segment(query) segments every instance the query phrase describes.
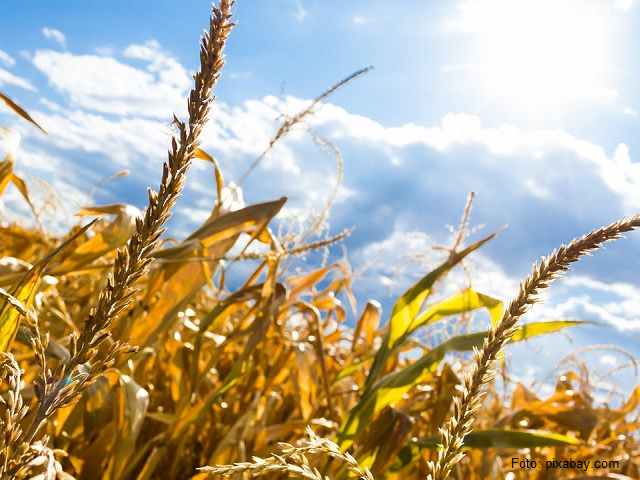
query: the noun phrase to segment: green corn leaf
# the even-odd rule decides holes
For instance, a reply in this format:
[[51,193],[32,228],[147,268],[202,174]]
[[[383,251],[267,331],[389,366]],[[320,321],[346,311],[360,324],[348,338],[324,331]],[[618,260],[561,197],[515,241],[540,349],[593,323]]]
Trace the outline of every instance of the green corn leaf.
[[489,241],[496,237],[500,229],[487,237],[475,243],[454,255],[434,270],[426,275],[402,295],[396,302],[392,310],[387,332],[380,348],[377,353],[372,367],[366,381],[365,388],[369,388],[380,376],[388,359],[393,351],[409,334],[421,307],[426,298],[431,294],[433,285],[439,279],[454,267],[468,255]]
[[[355,439],[370,423],[373,415],[385,407],[398,401],[415,385],[427,379],[438,367],[446,353],[454,351],[471,351],[474,347],[481,348],[487,331],[453,337],[437,346],[403,370],[391,373],[385,376],[364,393],[359,403],[347,414],[338,433],[338,443],[343,450],[352,445]],[[564,320],[541,322],[527,325],[516,333],[511,341],[515,342],[525,340],[540,335],[579,325],[586,322]]]
[[405,338],[414,332],[418,328],[438,321],[449,316],[472,311],[482,308],[486,308],[489,312],[493,323],[497,323],[503,315],[503,302],[497,299],[468,288],[463,290],[440,302],[432,306],[420,315],[410,324],[404,337]]
[[[517,449],[556,446],[579,445],[581,441],[573,437],[533,430],[519,430],[488,429],[471,431],[464,439],[464,448],[508,448]],[[441,441],[440,435],[428,436],[409,442],[402,447],[394,463],[386,473],[391,474],[399,471],[406,466],[413,463],[423,449],[427,448],[432,449],[437,448]]]

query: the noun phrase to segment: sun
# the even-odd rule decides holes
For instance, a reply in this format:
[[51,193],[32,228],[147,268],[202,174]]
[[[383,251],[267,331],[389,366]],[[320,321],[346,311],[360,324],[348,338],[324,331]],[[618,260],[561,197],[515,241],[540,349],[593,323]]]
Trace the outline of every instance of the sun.
[[483,13],[476,12],[476,21],[484,22],[473,51],[475,70],[482,89],[494,97],[505,98],[534,105],[558,104],[577,95],[589,95],[594,89],[601,88],[607,69],[605,14],[588,3],[563,0],[521,0],[499,1],[476,2],[484,7]]

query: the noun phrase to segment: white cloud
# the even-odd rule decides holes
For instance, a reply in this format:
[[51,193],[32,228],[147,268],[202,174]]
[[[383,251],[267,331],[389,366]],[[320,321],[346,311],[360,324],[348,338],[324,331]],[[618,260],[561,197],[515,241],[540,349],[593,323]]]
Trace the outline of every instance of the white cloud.
[[638,112],[634,109],[629,107],[625,107],[622,112],[626,115],[637,117],[638,116]]
[[6,222],[18,222],[22,224],[30,225],[34,225],[33,216],[28,205],[21,194],[13,184],[9,183],[0,200],[0,223],[4,224]]
[[184,109],[186,94],[190,85],[188,75],[182,66],[153,45],[131,46],[124,53],[131,58],[141,59],[148,63],[145,71],[120,62],[114,58],[91,55],[76,55],[48,50],[37,51],[31,61],[47,77],[50,85],[68,96],[74,106],[106,113],[170,119],[173,112],[181,113]]
[[[483,126],[479,117],[467,114],[447,114],[442,120],[440,126],[427,127],[408,123],[401,127],[386,127],[366,117],[350,114],[335,105],[326,105],[311,122],[315,125],[323,123],[330,126],[329,137],[335,140],[357,140],[371,145],[394,148],[412,145],[424,145],[444,153],[459,145],[473,146],[484,149],[498,159],[516,158],[536,160],[540,167],[535,169],[535,164],[529,164],[541,178],[548,173],[543,171],[543,166],[551,156],[558,154],[570,155],[570,162],[580,163],[599,177],[603,183],[623,201],[626,209],[640,209],[640,163],[630,161],[627,145],[620,144],[613,158],[608,156],[602,146],[575,137],[559,129],[547,129],[525,132],[510,124],[504,124],[497,128]],[[522,177],[518,172],[513,178]],[[538,187],[537,194],[543,192]]]
[[12,85],[31,91],[36,91],[36,88],[27,80],[17,76],[6,70],[0,68],[0,86],[7,85]]
[[360,16],[355,16],[353,19],[353,23],[356,25],[362,25],[366,23],[367,21],[368,20],[364,17]]
[[544,198],[548,198],[551,196],[551,192],[546,188],[539,185],[537,183],[533,178],[529,178],[525,180],[525,185],[530,192],[537,197],[544,199]]
[[134,44],[127,47],[123,53],[125,57],[143,60],[150,63],[147,67],[148,71],[158,75],[160,83],[182,90],[186,90],[190,88],[192,84],[192,80],[183,66],[174,58],[164,51],[159,43],[155,40],[151,40],[142,45],[138,45]]
[[[415,268],[396,269],[400,264],[408,260],[414,253],[422,256],[414,265],[423,265],[436,266],[441,256],[434,251],[432,247],[436,244],[434,239],[426,235],[412,235],[400,225],[388,225],[389,234],[385,236],[380,240],[370,242],[349,253],[350,260],[358,267],[368,265],[367,270],[359,281],[361,285],[366,285],[371,290],[382,287],[388,288],[389,294],[397,295],[417,281]],[[394,213],[383,208],[375,212],[369,220],[380,227],[388,223],[388,219]]]
[[596,280],[586,276],[578,275],[573,275],[562,281],[566,286],[575,287],[583,287],[592,290],[612,293],[620,297],[631,299],[634,298],[640,298],[640,289],[632,284],[620,282],[611,283],[607,283]]
[[45,26],[42,30],[43,35],[48,39],[52,40],[56,43],[62,48],[66,50],[66,38],[64,34],[58,30],[46,27]]
[[630,318],[616,315],[610,311],[610,309],[593,301],[587,296],[575,296],[567,299],[552,307],[545,307],[544,312],[551,318],[558,318],[577,319],[603,322],[614,327],[620,331],[640,331],[640,318]]
[[545,296],[545,303],[536,307],[528,314],[529,318],[537,320],[562,319],[573,319],[600,322],[611,326],[620,331],[640,331],[640,306],[637,301],[640,294],[640,288],[630,283],[620,282],[603,282],[586,275],[571,274],[550,289]]
[[9,68],[14,66],[15,64],[15,59],[12,57],[7,53],[2,50],[0,50],[0,63]]
[[110,120],[102,116],[80,110],[70,110],[62,109],[52,113],[38,112],[38,118],[49,133],[48,139],[51,145],[64,149],[94,154],[100,154],[114,162],[120,167],[135,167],[145,170],[154,168],[142,159],[155,158],[158,166],[163,158],[170,138],[170,131],[168,127],[158,122],[142,118],[121,118],[114,120]]
[[50,109],[52,111],[57,112],[61,110],[61,106],[60,105],[45,98],[40,98],[39,102],[43,105]]
[[35,151],[23,150],[19,158],[18,166],[21,168],[28,168],[32,173],[36,173],[40,176],[49,175],[59,172],[65,163],[64,160],[49,152],[45,152],[41,150]]
[[304,21],[308,15],[308,14],[306,10],[299,1],[296,4],[296,10],[295,15],[296,19],[300,22]]

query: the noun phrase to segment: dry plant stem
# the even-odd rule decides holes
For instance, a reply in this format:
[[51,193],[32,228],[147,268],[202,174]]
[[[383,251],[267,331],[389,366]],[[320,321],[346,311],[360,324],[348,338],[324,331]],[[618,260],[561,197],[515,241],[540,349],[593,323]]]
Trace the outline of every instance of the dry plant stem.
[[237,182],[239,187],[263,159],[269,151],[279,139],[289,133],[292,127],[299,123],[306,117],[313,114],[315,107],[333,93],[348,83],[371,70],[373,67],[370,66],[357,71],[342,80],[318,96],[308,108],[300,112],[293,117],[287,117],[279,129],[270,141],[267,147],[254,162],[250,165]]
[[475,191],[471,191],[468,196],[459,228],[453,245],[450,250],[449,259],[451,260],[455,255],[467,231],[469,218],[471,212],[474,196],[475,198],[476,193]]
[[336,243],[347,237],[353,232],[353,228],[345,230],[334,236],[278,252],[270,251],[262,253],[252,252],[247,252],[229,257],[225,256],[219,257],[204,257],[198,256],[186,258],[171,259],[167,258],[158,259],[158,263],[184,263],[195,262],[197,263],[206,261],[213,262],[223,261],[232,262],[236,262],[244,260],[267,260],[271,258],[284,258],[290,256],[301,255],[307,252],[323,248]]
[[471,430],[474,415],[478,409],[483,396],[482,386],[490,381],[495,372],[492,368],[493,363],[505,345],[517,330],[516,324],[519,318],[537,301],[540,291],[546,288],[553,279],[561,277],[563,272],[569,270],[570,264],[578,261],[580,257],[600,248],[604,242],[620,238],[622,233],[630,231],[640,226],[640,214],[628,219],[623,219],[572,241],[568,246],[562,246],[540,262],[540,266],[534,265],[533,272],[521,283],[518,295],[510,304],[501,320],[491,328],[484,342],[482,350],[475,350],[475,364],[472,372],[465,374],[463,395],[454,399],[454,413],[444,428],[440,430],[442,442],[436,463],[430,462],[428,478],[432,480],[447,480],[452,469],[464,456],[461,450],[464,438]]
[[[331,207],[335,201],[343,178],[343,160],[341,152],[333,142],[323,138],[319,135],[309,126],[309,131],[312,135],[315,143],[326,153],[330,156],[335,155],[337,163],[337,178],[331,193],[319,215],[311,219],[309,227],[294,244],[294,250],[306,247],[306,243],[311,236],[315,234],[321,235],[323,226],[328,218]],[[289,269],[294,261],[291,256],[281,269],[282,273]],[[335,91],[340,86],[334,86],[331,91]],[[362,74],[367,70],[362,70]],[[356,77],[352,75],[350,79]]]
[[168,161],[164,163],[161,183],[158,193],[148,190],[149,204],[143,219],[136,221],[136,232],[118,254],[105,289],[99,294],[97,306],[92,309],[79,336],[72,333],[70,340],[70,359],[47,378],[44,373],[36,384],[39,402],[35,417],[24,440],[30,442],[42,422],[58,408],[75,403],[85,389],[113,364],[116,356],[132,349],[127,345],[116,342],[105,358],[95,360],[88,375],[76,372],[78,366],[95,359],[99,345],[111,335],[107,330],[122,312],[127,308],[136,292],[134,285],[147,271],[152,261],[151,252],[158,247],[164,224],[170,216],[171,209],[182,191],[186,173],[199,145],[199,137],[214,99],[212,92],[224,63],[223,48],[234,23],[230,21],[234,0],[220,0],[218,8],[213,7],[209,31],[203,35],[200,51],[200,70],[194,76],[195,85],[190,94],[188,105],[188,125],[174,117],[174,124],[178,132],[172,139],[172,145],[168,155]]

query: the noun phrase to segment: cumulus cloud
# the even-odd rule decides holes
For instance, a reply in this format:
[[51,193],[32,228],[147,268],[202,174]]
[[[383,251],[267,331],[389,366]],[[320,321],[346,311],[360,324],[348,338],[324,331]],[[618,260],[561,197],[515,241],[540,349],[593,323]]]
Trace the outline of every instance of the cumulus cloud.
[[123,53],[125,57],[129,58],[138,59],[148,62],[146,69],[151,72],[157,75],[159,83],[174,87],[181,90],[185,90],[191,87],[192,81],[184,67],[174,58],[162,49],[161,45],[156,40],[151,40],[142,45],[138,45],[134,44],[127,47]]
[[618,364],[618,359],[615,357],[611,355],[604,355],[600,357],[600,363],[603,365],[610,366],[614,366]]
[[627,282],[604,282],[587,275],[570,274],[567,278],[559,282],[544,294],[545,302],[535,307],[527,316],[531,320],[539,321],[553,319],[574,319],[596,322],[616,329],[607,333],[600,341],[606,343],[606,338],[615,336],[615,331],[640,331],[640,308],[637,304],[637,300],[640,290],[637,286]]
[[15,59],[12,57],[7,53],[2,50],[0,50],[0,63],[9,68],[15,65]]
[[640,318],[626,318],[612,313],[608,308],[593,301],[587,296],[575,296],[569,298],[552,308],[548,306],[545,310],[548,314],[558,318],[564,318],[583,319],[593,321],[599,321],[612,326],[621,331],[640,331]]
[[[551,159],[560,154],[565,156],[562,164],[555,163],[553,170],[570,172],[571,165],[583,165],[594,177],[591,181],[600,183],[622,200],[626,209],[640,209],[640,164],[631,161],[629,149],[625,144],[619,144],[613,156],[609,156],[602,146],[576,137],[559,129],[544,129],[525,132],[510,124],[504,124],[499,127],[484,127],[479,117],[467,114],[447,114],[441,121],[440,125],[431,127],[409,124],[399,127],[386,127],[368,118],[347,113],[339,107],[327,104],[312,122],[317,126],[321,121],[328,130],[328,137],[338,140],[354,140],[383,148],[402,149],[412,146],[423,145],[444,154],[451,154],[452,149],[467,146],[492,154],[492,162],[518,162],[535,176],[524,180],[528,190],[540,197],[550,197],[550,192],[562,190],[548,185],[557,176],[550,172]],[[513,180],[520,184],[523,171],[519,171]],[[483,162],[477,162],[475,168],[479,168]]]
[[42,98],[39,100],[40,104],[41,104],[45,106],[51,110],[56,112],[60,111],[62,107],[60,105],[45,98]]
[[[145,159],[154,158],[159,162],[163,159],[170,133],[169,127],[159,122],[148,119],[123,117],[116,119],[109,119],[101,115],[81,110],[58,108],[49,113],[45,112],[38,112],[38,117],[49,132],[47,145],[63,150],[74,151],[86,158],[86,154],[98,154],[91,163],[108,160],[110,167],[114,163],[123,168],[133,168],[144,171],[152,168]],[[82,166],[83,159],[78,166]]]
[[25,79],[15,75],[8,71],[4,69],[0,68],[0,86],[7,85],[13,85],[29,91],[36,91],[36,88],[32,84],[32,83]]
[[[567,179],[578,168],[585,180],[571,184],[572,193],[585,201],[596,192],[610,204],[621,201],[625,207],[640,207],[640,168],[622,143],[611,157],[602,147],[559,130],[522,131],[510,123],[495,127],[485,127],[479,117],[466,114],[446,114],[438,126],[407,124],[397,127],[385,126],[367,117],[353,114],[328,103],[308,123],[321,134],[337,143],[346,155],[344,193],[358,194],[367,199],[372,185],[384,189],[396,188],[394,181],[411,181],[404,192],[404,208],[387,194],[375,200],[384,202],[408,223],[418,212],[406,206],[419,195],[432,196],[424,188],[432,187],[440,194],[466,196],[465,189],[486,185],[480,192],[493,208],[500,204],[499,196],[508,193],[514,196],[511,206],[536,201],[566,211]],[[161,154],[168,136],[167,126],[153,120],[181,107],[187,87],[185,70],[155,42],[131,46],[124,51],[126,59],[143,61],[141,69],[109,57],[84,56],[48,51],[36,52],[33,61],[49,78],[50,83],[70,99],[75,108],[52,114],[42,122],[57,132],[54,141],[62,148],[77,148],[87,152],[102,152],[125,167],[144,154]],[[204,131],[203,146],[219,153],[222,158],[242,158],[245,166],[261,153],[278,127],[278,119],[284,113],[292,114],[307,106],[310,101],[288,97],[285,103],[272,95],[260,100],[251,100],[238,107],[231,107],[219,101],[214,104],[211,121]],[[274,180],[274,190],[285,188],[288,194],[302,198],[326,198],[335,178],[335,164],[320,155],[302,126],[268,154],[260,165],[261,191],[266,193],[265,180]],[[230,177],[237,179],[243,170],[241,161],[229,163]],[[127,118],[106,120],[105,113],[115,113]],[[443,224],[452,220],[443,211],[439,217]],[[363,200],[356,200],[352,208],[364,208]],[[450,185],[437,179],[458,179]],[[473,164],[465,157],[473,155]],[[68,75],[69,70],[80,74]]]
[[33,64],[47,77],[49,84],[68,97],[74,106],[103,113],[170,119],[173,112],[182,112],[184,108],[184,100],[190,84],[189,77],[184,68],[174,59],[162,51],[157,43],[151,42],[144,45],[133,45],[125,49],[125,57],[143,60],[146,64],[144,70],[121,62],[114,58],[94,55],[77,55],[46,50],[37,50],[32,59]]
[[43,35],[47,38],[58,44],[62,48],[66,50],[66,37],[61,31],[47,27],[44,27],[42,30]]

